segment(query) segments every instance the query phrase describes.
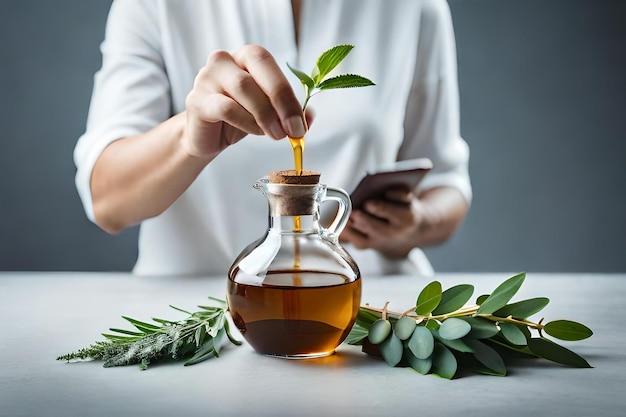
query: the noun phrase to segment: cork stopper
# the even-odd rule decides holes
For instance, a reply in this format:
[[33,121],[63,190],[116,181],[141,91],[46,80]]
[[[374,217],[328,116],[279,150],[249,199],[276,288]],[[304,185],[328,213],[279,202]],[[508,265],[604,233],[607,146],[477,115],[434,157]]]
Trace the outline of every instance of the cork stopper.
[[301,175],[297,175],[295,170],[272,171],[268,176],[268,182],[266,190],[266,195],[270,201],[270,211],[272,215],[286,215],[290,216],[307,215],[313,214],[317,209],[317,194],[320,186],[319,181],[321,175],[319,172],[303,170]]
[[321,174],[315,171],[303,170],[301,174],[302,175],[298,175],[295,170],[283,170],[279,171],[270,172],[268,176],[270,183],[278,184],[305,185],[313,185],[318,184]]

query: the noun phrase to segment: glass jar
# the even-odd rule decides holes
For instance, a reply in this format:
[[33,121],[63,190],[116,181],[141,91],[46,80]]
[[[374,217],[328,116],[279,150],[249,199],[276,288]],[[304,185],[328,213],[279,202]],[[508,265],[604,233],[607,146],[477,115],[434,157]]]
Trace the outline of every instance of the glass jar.
[[[255,183],[254,187],[262,192],[269,201],[269,224],[265,235],[244,249],[231,266],[228,277],[227,300],[233,321],[248,343],[258,352],[269,355],[291,358],[310,358],[331,355],[350,332],[359,310],[361,294],[361,281],[359,269],[353,259],[339,244],[338,237],[347,222],[351,209],[350,197],[345,191],[322,184],[272,184],[266,176]],[[320,226],[319,205],[326,200],[335,200],[339,207],[335,218],[327,228]]]

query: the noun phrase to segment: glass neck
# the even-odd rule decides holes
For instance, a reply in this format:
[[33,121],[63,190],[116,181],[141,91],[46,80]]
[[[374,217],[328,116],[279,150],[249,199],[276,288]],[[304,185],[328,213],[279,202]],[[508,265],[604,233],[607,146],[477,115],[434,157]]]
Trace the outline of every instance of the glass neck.
[[313,214],[313,215],[288,216],[286,215],[274,215],[269,217],[269,227],[272,229],[287,232],[301,233],[302,232],[316,232],[320,229],[319,223],[319,219],[317,215]]

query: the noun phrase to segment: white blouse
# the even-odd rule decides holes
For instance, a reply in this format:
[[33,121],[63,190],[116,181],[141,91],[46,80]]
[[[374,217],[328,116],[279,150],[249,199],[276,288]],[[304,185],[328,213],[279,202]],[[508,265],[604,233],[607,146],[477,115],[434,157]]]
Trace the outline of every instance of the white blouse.
[[[88,217],[94,220],[89,181],[95,161],[106,146],[117,139],[144,132],[182,110],[196,74],[212,51],[219,49],[234,51],[244,44],[259,44],[270,50],[302,99],[302,86],[286,67],[286,63],[309,73],[320,53],[337,44],[350,43],[356,47],[335,71],[365,75],[377,84],[373,87],[328,91],[312,98],[309,106],[315,110],[315,120],[307,135],[303,167],[322,172],[322,182],[351,191],[365,172],[397,160],[425,157],[432,159],[434,167],[420,186],[421,190],[443,185],[457,188],[470,203],[472,195],[468,171],[469,148],[460,135],[459,106],[454,35],[449,9],[445,0],[303,0],[298,44],[296,44],[290,0],[115,0],[112,5],[102,46],[103,64],[97,73],[86,130],[75,147],[74,158],[77,167],[76,184]],[[251,135],[222,152],[204,170],[184,194],[162,214],[141,223],[139,238],[139,255],[133,272],[143,275],[184,274],[225,276],[229,267],[241,250],[264,233],[267,226],[267,204],[265,198],[251,187],[256,180],[271,171],[294,168],[290,143]],[[408,266],[425,275],[433,271],[420,249],[415,249],[406,262],[388,261],[371,250],[361,251],[348,247],[364,274],[395,271]]]

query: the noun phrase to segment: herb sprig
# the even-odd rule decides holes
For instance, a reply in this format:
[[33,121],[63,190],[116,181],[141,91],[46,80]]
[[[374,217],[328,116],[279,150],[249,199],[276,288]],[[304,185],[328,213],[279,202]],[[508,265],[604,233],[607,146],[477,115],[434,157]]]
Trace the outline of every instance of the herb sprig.
[[132,324],[138,331],[132,331],[114,328],[109,329],[115,334],[104,333],[105,341],[98,341],[86,348],[81,349],[76,352],[60,356],[56,359],[71,362],[83,360],[104,360],[104,367],[120,366],[138,364],[141,370],[145,370],[151,362],[170,360],[185,360],[184,366],[196,364],[212,357],[217,357],[222,347],[229,341],[240,346],[242,342],[233,337],[229,329],[229,322],[226,317],[227,307],[226,302],[216,298],[208,297],[220,305],[216,306],[197,306],[202,310],[192,313],[174,306],[169,307],[189,315],[186,319],[178,321],[171,321],[158,318],[151,319],[158,325],[144,322],[123,316],[123,318]]
[[[592,331],[582,324],[567,320],[556,320],[543,324],[543,318],[536,323],[527,318],[541,310],[550,302],[546,297],[535,298],[509,303],[525,280],[525,274],[521,273],[508,279],[497,287],[491,294],[478,297],[475,305],[465,306],[472,296],[474,287],[463,283],[443,291],[439,281],[430,282],[420,293],[415,307],[402,313],[389,311],[386,304],[381,310],[367,305],[361,307],[355,324],[346,342],[353,345],[361,345],[364,352],[382,357],[389,366],[409,366],[421,374],[434,374],[451,380],[461,369],[467,369],[478,373],[501,376],[506,375],[506,368],[503,358],[499,352],[505,349],[529,356],[539,357],[567,366],[585,368],[592,367],[584,358],[551,340],[546,335],[560,340],[575,341],[586,339],[592,335]],[[538,337],[531,336],[531,330],[538,332]]]
[[291,72],[296,75],[303,85],[305,93],[305,98],[302,109],[305,110],[311,97],[320,92],[326,90],[341,88],[350,88],[370,86],[376,85],[372,81],[367,78],[360,75],[352,74],[343,74],[327,78],[331,71],[337,67],[346,57],[354,47],[353,45],[346,44],[342,45],[337,45],[324,52],[319,56],[313,69],[310,75],[292,67],[288,62],[287,65]]
[[[464,370],[490,375],[505,376],[507,371],[502,353],[512,351],[526,356],[543,358],[566,366],[585,368],[592,367],[584,358],[551,340],[546,336],[565,341],[576,341],[586,339],[592,335],[591,329],[575,321],[563,320],[533,322],[527,318],[542,310],[549,302],[548,298],[540,297],[509,303],[526,278],[522,272],[506,280],[490,294],[478,296],[475,305],[465,305],[473,295],[474,287],[468,284],[460,284],[442,291],[441,283],[435,280],[422,289],[417,298],[415,307],[403,312],[388,311],[388,303],[381,309],[365,305],[361,306],[356,322],[345,342],[352,345],[361,345],[364,352],[382,357],[389,366],[404,366],[412,368],[421,374],[434,374],[450,380]],[[228,310],[225,301],[210,297],[218,306],[198,306],[201,310],[193,313],[170,306],[190,316],[180,322],[153,318],[157,325],[125,317],[138,331],[110,328],[115,334],[102,334],[107,340],[96,342],[90,346],[56,359],[71,362],[85,360],[103,360],[105,367],[139,364],[140,369],[145,370],[150,363],[167,360],[184,361],[184,365],[192,365],[219,355],[221,348],[229,341],[236,345],[242,344],[229,332]]]

